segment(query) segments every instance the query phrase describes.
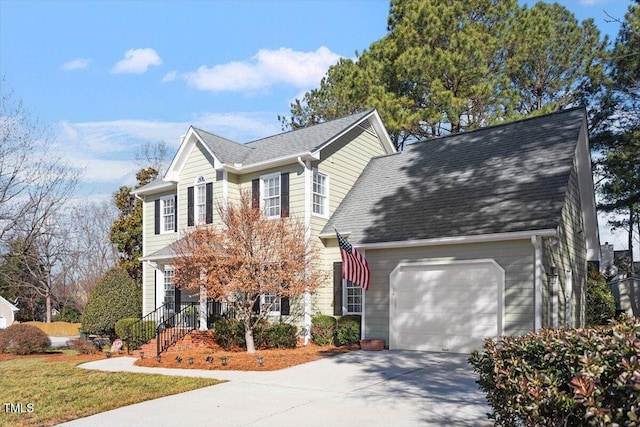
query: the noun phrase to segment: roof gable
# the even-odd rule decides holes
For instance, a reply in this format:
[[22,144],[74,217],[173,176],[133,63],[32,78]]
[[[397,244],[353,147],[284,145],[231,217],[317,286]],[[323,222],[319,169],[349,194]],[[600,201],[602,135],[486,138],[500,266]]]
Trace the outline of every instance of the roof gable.
[[373,159],[332,217],[322,233],[330,234],[333,226],[351,233],[350,241],[356,245],[361,244],[505,233],[556,228],[559,223],[577,144],[584,125],[584,109],[572,109],[548,115],[411,144],[402,153]]

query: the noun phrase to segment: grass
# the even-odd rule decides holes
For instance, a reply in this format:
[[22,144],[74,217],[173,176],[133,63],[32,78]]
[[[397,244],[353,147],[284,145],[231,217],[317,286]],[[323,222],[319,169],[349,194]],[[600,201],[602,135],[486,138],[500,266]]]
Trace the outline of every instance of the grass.
[[[0,426],[49,426],[131,404],[221,383],[218,380],[145,374],[100,372],[78,368],[77,365],[87,360],[88,357],[57,355],[61,357],[43,355],[39,357],[18,357],[0,362]],[[7,403],[13,404],[13,412],[18,408],[16,404],[21,403],[22,413],[12,412],[11,408],[7,409]]]

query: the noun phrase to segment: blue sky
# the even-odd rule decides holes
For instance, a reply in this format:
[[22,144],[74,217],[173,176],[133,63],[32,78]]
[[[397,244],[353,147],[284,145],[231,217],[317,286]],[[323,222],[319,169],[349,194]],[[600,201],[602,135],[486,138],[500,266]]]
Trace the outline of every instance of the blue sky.
[[[58,151],[84,170],[81,193],[82,198],[105,199],[123,184],[132,185],[137,167],[134,163],[135,149],[146,142],[164,141],[177,150],[179,138],[192,124],[233,140],[243,142],[281,132],[277,116],[288,113],[290,102],[318,84],[328,67],[342,57],[351,57],[385,35],[388,10],[388,0],[262,1],[37,1],[0,0],[0,73],[26,108],[53,129]],[[565,0],[559,2],[573,12],[579,20],[593,17],[601,31],[614,39],[620,24],[610,21],[604,11],[622,20],[631,0]],[[623,248],[625,239],[612,237],[607,240]]]

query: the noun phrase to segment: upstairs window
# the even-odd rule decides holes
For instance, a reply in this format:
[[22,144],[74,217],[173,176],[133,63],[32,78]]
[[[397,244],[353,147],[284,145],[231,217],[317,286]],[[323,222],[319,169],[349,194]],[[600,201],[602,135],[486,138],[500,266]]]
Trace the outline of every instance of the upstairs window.
[[281,207],[280,202],[280,174],[276,175],[270,175],[261,178],[262,186],[261,194],[263,195],[263,208],[268,218],[275,218],[280,217],[280,211]]
[[319,173],[317,169],[314,169],[313,174],[312,203],[312,212],[317,215],[325,217],[328,217],[328,178],[325,174]]
[[201,225],[206,223],[206,188],[203,177],[199,177],[197,185],[195,187],[196,204],[195,205],[195,215],[196,225]]
[[161,199],[161,213],[162,211],[161,220],[161,230],[163,233],[175,231],[175,196],[165,198]]
[[160,197],[154,201],[154,234],[163,234],[177,231],[177,199],[175,195]]

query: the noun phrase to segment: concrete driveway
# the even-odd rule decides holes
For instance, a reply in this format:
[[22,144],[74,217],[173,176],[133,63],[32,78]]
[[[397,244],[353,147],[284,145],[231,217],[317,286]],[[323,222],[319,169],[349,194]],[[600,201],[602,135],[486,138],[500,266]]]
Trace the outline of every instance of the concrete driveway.
[[229,379],[226,383],[129,406],[63,424],[69,426],[335,426],[492,426],[485,416],[490,410],[483,395],[475,383],[475,377],[465,355],[400,351],[365,352],[356,351],[278,371],[254,372],[176,370],[135,367],[131,358],[107,359],[87,364],[85,368],[199,376]]

